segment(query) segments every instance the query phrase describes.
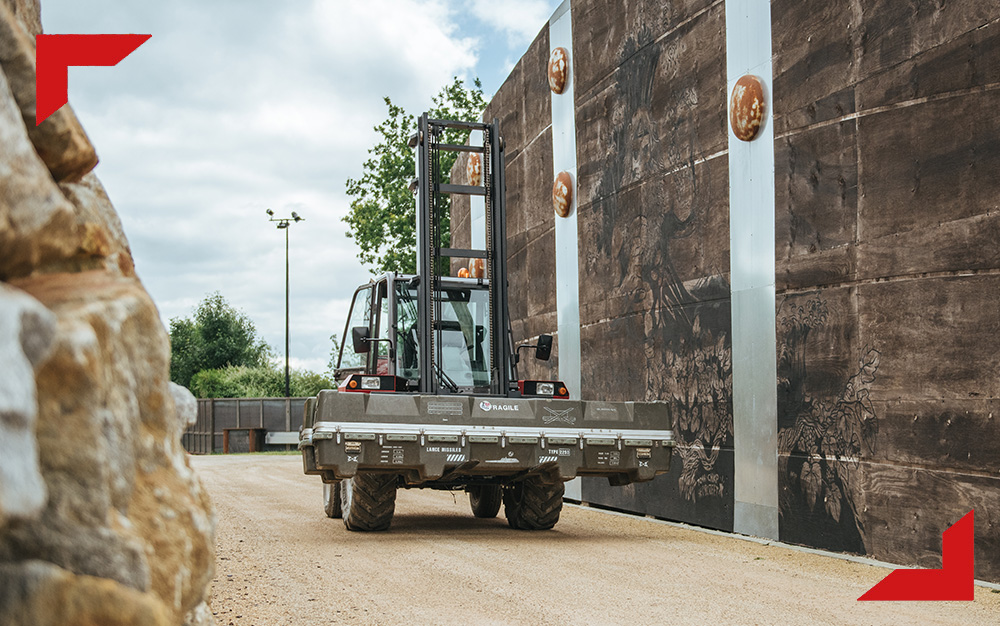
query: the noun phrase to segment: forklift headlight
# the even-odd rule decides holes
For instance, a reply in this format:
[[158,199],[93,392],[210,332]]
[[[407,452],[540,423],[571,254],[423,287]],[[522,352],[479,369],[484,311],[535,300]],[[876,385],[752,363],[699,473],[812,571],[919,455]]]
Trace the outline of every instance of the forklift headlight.
[[550,396],[554,395],[555,390],[554,383],[548,382],[543,382],[537,384],[537,395],[546,395]]
[[381,387],[381,381],[380,377],[376,376],[372,376],[370,377],[362,377],[362,389],[369,390],[379,390]]

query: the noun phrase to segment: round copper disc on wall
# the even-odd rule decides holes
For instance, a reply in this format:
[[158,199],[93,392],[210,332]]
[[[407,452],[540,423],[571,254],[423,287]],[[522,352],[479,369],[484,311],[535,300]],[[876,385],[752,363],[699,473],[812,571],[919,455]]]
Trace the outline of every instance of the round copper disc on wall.
[[558,174],[554,182],[552,190],[552,200],[555,213],[561,217],[568,217],[571,211],[573,196],[573,187],[571,175],[568,172],[564,171]]
[[551,53],[548,65],[548,81],[550,89],[557,94],[562,94],[568,81],[569,69],[569,62],[568,53],[566,49],[562,47],[556,47]]
[[471,259],[469,263],[468,273],[468,277],[475,278],[484,278],[484,260],[480,258]]
[[736,83],[733,89],[730,104],[730,120],[732,129],[736,137],[743,141],[751,141],[758,135],[764,118],[765,108],[765,100],[762,82],[758,77],[751,75],[744,75]]
[[477,153],[470,153],[467,165],[467,175],[468,185],[475,186],[481,186],[482,182],[482,165],[481,156]]

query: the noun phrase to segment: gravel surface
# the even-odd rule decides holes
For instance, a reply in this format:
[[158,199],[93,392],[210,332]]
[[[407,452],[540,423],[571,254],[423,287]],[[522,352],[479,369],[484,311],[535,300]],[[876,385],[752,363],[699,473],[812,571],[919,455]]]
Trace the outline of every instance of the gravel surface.
[[219,455],[191,458],[218,510],[217,569],[210,602],[218,624],[246,626],[352,624],[463,625],[698,624],[894,624],[1000,624],[1000,593],[977,587],[975,602],[862,603],[855,600],[889,572],[885,569],[771,545],[765,545],[576,506],[567,506],[553,531],[523,532],[508,529],[502,513],[494,521],[473,518],[466,494],[400,489],[392,529],[384,533],[352,533],[323,514],[320,478],[303,475],[299,456]]

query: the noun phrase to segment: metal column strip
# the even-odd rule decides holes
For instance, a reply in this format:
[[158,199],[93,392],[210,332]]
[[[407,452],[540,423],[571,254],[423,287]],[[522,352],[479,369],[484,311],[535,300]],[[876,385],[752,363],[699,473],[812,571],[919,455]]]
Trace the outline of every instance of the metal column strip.
[[[563,170],[570,174],[573,186],[571,213],[566,217],[555,216],[556,295],[557,313],[559,378],[567,385],[571,399],[580,399],[581,387],[581,362],[577,204],[576,182],[577,176],[575,109],[573,58],[573,43],[570,0],[565,0],[554,12],[549,22],[550,50],[559,47],[567,49],[570,66],[567,82],[561,95],[550,92],[551,104],[553,148],[553,180]],[[566,484],[566,497],[578,500],[582,498],[579,479]]]
[[734,530],[740,533],[774,539],[778,539],[778,501],[777,434],[774,224],[775,206],[770,0],[726,0],[727,93],[730,97],[736,81],[745,74],[757,76],[764,85],[766,112],[759,135],[751,142],[740,141],[729,129],[730,211],[735,471],[734,499]]

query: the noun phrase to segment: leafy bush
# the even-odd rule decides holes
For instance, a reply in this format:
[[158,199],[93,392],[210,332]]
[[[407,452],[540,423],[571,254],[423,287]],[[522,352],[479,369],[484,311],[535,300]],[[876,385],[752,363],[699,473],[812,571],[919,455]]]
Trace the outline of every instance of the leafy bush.
[[255,326],[245,313],[232,307],[219,292],[215,292],[204,299],[195,310],[193,319],[176,318],[170,319],[171,359],[171,381],[192,388],[194,376],[201,371],[220,369],[230,366],[267,366],[272,350],[257,334]]
[[[217,369],[203,370],[192,377],[190,388],[193,394],[200,398],[235,398],[284,397],[284,371],[270,365],[263,365],[254,367],[240,366],[231,366]],[[293,370],[290,374],[290,392],[293,397],[306,397],[316,395],[320,390],[336,388],[333,382],[326,376],[305,370]]]

